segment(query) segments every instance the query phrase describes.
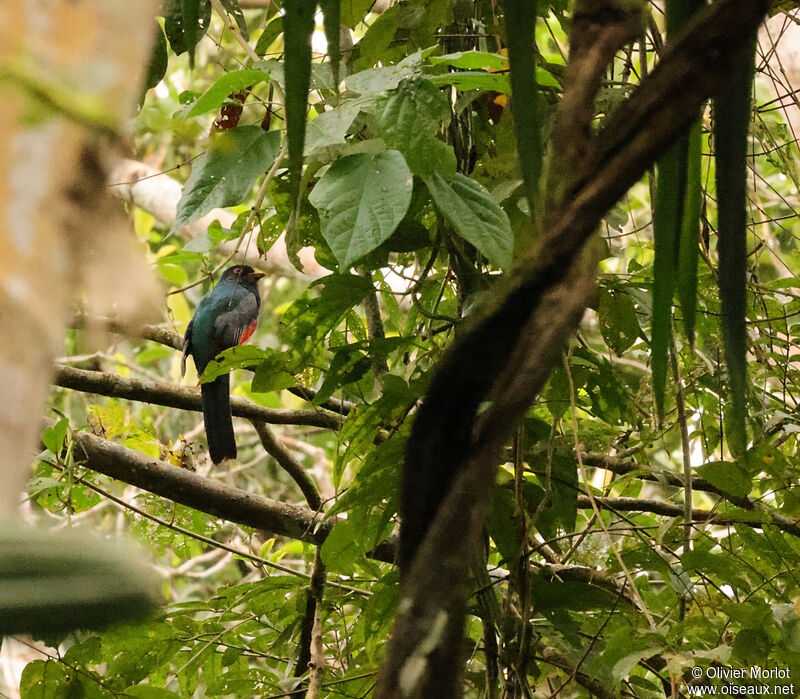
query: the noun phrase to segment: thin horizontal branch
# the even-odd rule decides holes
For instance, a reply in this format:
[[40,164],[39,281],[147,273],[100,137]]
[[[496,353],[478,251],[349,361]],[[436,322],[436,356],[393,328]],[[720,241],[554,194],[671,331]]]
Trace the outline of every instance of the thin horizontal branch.
[[265,422],[253,421],[252,423],[266,452],[271,455],[296,483],[305,497],[309,506],[316,511],[321,508],[322,502],[316,485],[303,466],[294,457],[278,440],[273,432]]
[[[59,386],[84,392],[137,401],[185,410],[202,411],[200,391],[198,388],[183,387],[172,384],[126,378],[111,373],[88,371],[60,365],[55,368],[54,383]],[[274,409],[260,406],[242,397],[231,396],[231,409],[234,416],[271,424],[286,424],[310,426],[338,430],[341,426],[342,418],[335,413],[323,409],[305,410]]]
[[85,431],[75,431],[72,436],[76,461],[90,469],[178,503],[232,522],[315,544],[321,544],[334,522],[321,522],[322,518],[306,508],[296,507],[218,482],[133,451],[113,442],[99,438]]
[[[325,519],[323,514],[303,507],[293,506],[218,482],[160,460],[153,459],[115,443],[95,436],[85,431],[74,431],[72,435],[75,457],[84,467],[178,503],[228,521],[315,544],[321,544],[335,523],[335,518]],[[389,537],[367,555],[378,561],[394,563],[397,545],[396,537]]]
[[[123,323],[115,319],[103,316],[91,316],[80,314],[73,319],[72,327],[78,329],[84,329],[88,327],[100,327],[110,332],[147,340],[155,342],[177,350],[182,350],[183,344],[183,337],[179,334],[162,326],[145,324],[131,324]],[[356,406],[351,402],[330,397],[318,406],[343,415],[347,414]],[[300,385],[286,389],[291,393],[309,402],[314,400],[317,391]]]
[[125,323],[110,317],[93,315],[79,314],[74,317],[70,327],[77,329],[90,329],[99,328],[114,333],[149,340],[177,350],[182,350],[183,340],[181,335],[167,328],[158,325]]
[[[800,537],[800,522],[793,520],[778,513],[756,507],[753,511],[746,512],[742,511],[735,514],[696,508],[692,508],[692,522],[705,522],[719,526],[743,524],[755,528],[762,528],[766,524],[772,524],[777,528],[796,537]],[[599,508],[622,512],[627,511],[645,512],[672,517],[683,517],[683,505],[678,505],[654,499],[626,497],[595,497],[594,501]],[[593,509],[589,496],[578,496],[577,507],[581,509]]]
[[[769,519],[775,526],[782,530],[796,535],[800,534],[800,525],[794,520],[782,514],[763,502],[754,501],[745,496],[736,496],[725,492],[704,479],[697,477],[692,477],[692,490],[706,492],[718,495],[737,507],[750,511],[758,512],[761,520]],[[684,487],[683,477],[677,474],[668,472],[654,472],[631,460],[594,453],[585,453],[582,458],[584,465],[600,468],[605,468],[617,474],[623,474],[635,473],[639,478],[680,488]]]

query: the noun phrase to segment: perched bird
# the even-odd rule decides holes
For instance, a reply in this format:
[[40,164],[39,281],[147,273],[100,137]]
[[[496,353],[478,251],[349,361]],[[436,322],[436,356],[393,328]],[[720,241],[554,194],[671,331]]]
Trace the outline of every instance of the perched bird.
[[[187,354],[193,356],[198,375],[202,374],[208,364],[222,351],[245,342],[251,337],[257,326],[260,304],[260,296],[257,283],[264,275],[247,265],[235,265],[225,270],[219,282],[199,303],[185,333],[181,371],[183,376]],[[213,463],[217,464],[226,458],[236,458],[237,452],[233,429],[230,402],[230,378],[228,373],[210,382],[201,384],[202,407],[210,456]]]

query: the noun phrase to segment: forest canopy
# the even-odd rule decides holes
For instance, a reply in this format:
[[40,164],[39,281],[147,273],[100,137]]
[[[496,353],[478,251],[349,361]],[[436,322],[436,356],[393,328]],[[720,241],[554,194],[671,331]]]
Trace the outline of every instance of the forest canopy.
[[[798,235],[798,8],[795,2],[577,0],[570,2],[377,0],[166,0],[148,27],[154,37],[135,114],[120,128],[89,120],[91,134],[116,141],[102,188],[114,197],[158,286],[159,310],[142,323],[75,303],[55,366],[40,443],[19,515],[28,523],[132,538],[158,607],[144,618],[95,630],[51,630],[2,640],[0,697],[278,697],[287,696],[685,697],[700,685],[798,695],[800,685],[800,494],[798,488],[795,333],[800,310]],[[262,273],[258,327],[246,343],[223,350],[199,375],[192,360],[181,366],[186,327],[226,268],[244,263]],[[208,455],[199,387],[229,373],[237,458],[214,465]],[[69,100],[51,109],[77,120]]]

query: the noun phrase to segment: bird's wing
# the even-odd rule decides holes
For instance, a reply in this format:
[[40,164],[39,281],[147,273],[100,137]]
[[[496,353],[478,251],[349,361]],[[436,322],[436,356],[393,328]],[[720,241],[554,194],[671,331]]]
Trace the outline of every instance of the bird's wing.
[[244,343],[254,332],[257,324],[260,305],[258,297],[251,292],[247,292],[242,298],[233,300],[231,307],[218,315],[214,321],[214,337],[219,346],[223,348],[235,346]]
[[187,357],[192,351],[191,342],[191,338],[193,319],[187,327],[185,334],[182,348],[181,371],[181,377],[185,376],[186,362]]

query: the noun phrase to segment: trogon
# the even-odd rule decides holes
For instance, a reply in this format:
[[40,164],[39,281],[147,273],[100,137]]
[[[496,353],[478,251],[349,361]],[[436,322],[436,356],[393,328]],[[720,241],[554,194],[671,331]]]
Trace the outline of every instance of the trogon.
[[[199,377],[210,362],[222,351],[245,342],[252,336],[257,326],[260,307],[260,296],[257,283],[264,275],[247,265],[235,265],[225,270],[219,282],[199,303],[184,335],[181,373],[185,374],[185,363],[187,355],[192,355]],[[226,373],[213,381],[201,384],[202,408],[210,456],[213,463],[217,464],[226,458],[236,458],[237,450],[234,435],[230,403],[230,376]]]

